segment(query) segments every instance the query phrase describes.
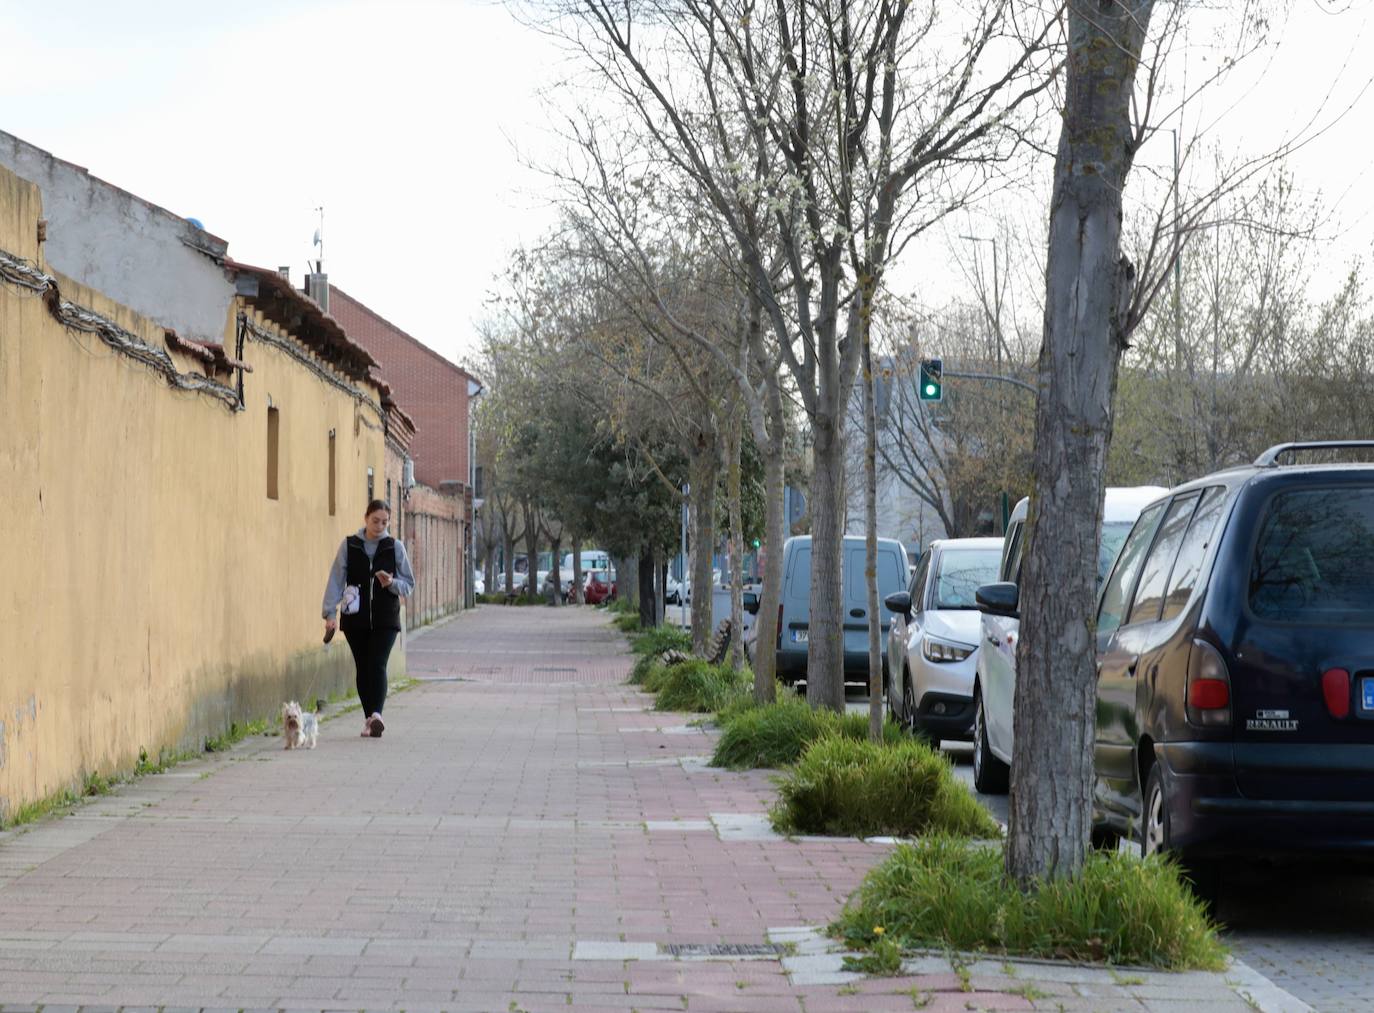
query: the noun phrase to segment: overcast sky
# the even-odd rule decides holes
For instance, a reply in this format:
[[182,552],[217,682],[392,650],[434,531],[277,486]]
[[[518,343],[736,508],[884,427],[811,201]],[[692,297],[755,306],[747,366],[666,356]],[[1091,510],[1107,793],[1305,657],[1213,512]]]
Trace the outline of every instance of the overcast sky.
[[[567,70],[559,53],[538,35],[514,22],[503,6],[471,0],[276,0],[242,0],[226,5],[140,0],[38,4],[0,0],[0,38],[5,39],[5,73],[0,78],[0,127],[176,213],[192,217],[229,242],[232,257],[265,266],[290,265],[297,284],[311,255],[318,206],[325,206],[325,267],[332,281],[435,349],[459,362],[471,351],[484,296],[513,245],[534,240],[553,218],[541,178],[520,155],[547,158],[553,141],[537,91]],[[1211,108],[1230,111],[1234,142],[1256,144],[1295,128],[1320,102],[1343,61],[1351,62],[1330,108],[1343,106],[1368,79],[1374,59],[1370,3],[1296,0],[1270,63],[1241,79]],[[1293,161],[1302,188],[1343,200],[1325,252],[1333,262],[1370,252],[1374,213],[1369,166],[1374,157],[1374,97],[1368,94],[1340,126]],[[908,253],[917,274],[936,277],[949,257],[942,236]]]

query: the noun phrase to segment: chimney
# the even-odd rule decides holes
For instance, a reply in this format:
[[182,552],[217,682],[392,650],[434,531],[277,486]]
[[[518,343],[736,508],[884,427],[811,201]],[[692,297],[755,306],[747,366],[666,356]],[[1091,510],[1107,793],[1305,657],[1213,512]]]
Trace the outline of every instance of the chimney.
[[321,309],[329,313],[329,296],[328,275],[317,270],[306,275],[305,284],[305,293],[320,305]]
[[283,265],[278,267],[278,272],[281,277],[289,282],[290,280],[290,270],[289,265]]

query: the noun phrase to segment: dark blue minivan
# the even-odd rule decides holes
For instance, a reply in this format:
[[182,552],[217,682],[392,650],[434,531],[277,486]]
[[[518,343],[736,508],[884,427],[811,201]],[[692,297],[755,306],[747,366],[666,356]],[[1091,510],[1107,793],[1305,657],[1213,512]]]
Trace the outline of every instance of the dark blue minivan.
[[[1216,473],[1175,489],[1142,511],[1101,591],[1097,623],[1097,728],[1095,746],[1094,838],[1101,845],[1125,835],[1140,841],[1143,852],[1174,851],[1199,883],[1215,875],[1218,858],[1239,854],[1299,854],[1339,850],[1374,853],[1374,464],[1329,463],[1336,454],[1374,448],[1374,441],[1284,444],[1266,451],[1253,465]],[[1284,464],[1299,454],[1315,452],[1328,463]]]

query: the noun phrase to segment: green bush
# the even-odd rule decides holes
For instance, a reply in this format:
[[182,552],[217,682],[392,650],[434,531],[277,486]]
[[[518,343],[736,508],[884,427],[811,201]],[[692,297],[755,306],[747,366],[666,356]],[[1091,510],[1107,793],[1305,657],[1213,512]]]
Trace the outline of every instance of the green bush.
[[752,677],[747,669],[737,673],[728,666],[714,666],[701,659],[692,659],[652,671],[644,684],[646,689],[659,694],[654,709],[662,711],[707,713],[718,711],[750,692]]
[[949,759],[923,743],[910,738],[894,743],[873,743],[830,733],[809,745],[796,765],[780,781],[780,800],[772,815],[774,825],[779,831],[854,836],[899,835],[909,836],[941,831],[960,836],[999,837],[999,827],[960,781],[954,779]]
[[899,848],[868,875],[831,930],[854,947],[867,948],[886,938],[905,948],[936,948],[1150,966],[1175,970],[1224,968],[1226,953],[1215,928],[1171,861],[1154,858],[1143,861],[1118,852],[1092,852],[1079,877],[1051,882],[1024,894],[1005,876],[1001,849],[969,846],[967,842],[939,834]]
[[[870,732],[868,714],[838,714],[832,711],[814,709],[792,690],[778,686],[774,702],[764,706],[756,706],[748,699],[717,715],[716,723],[724,729],[711,760],[712,765],[737,770],[755,768],[781,768],[795,763],[810,744],[830,733],[854,740],[865,740]],[[895,744],[901,742],[905,736],[900,727],[887,720],[884,725],[884,741]]]
[[634,633],[640,629],[640,619],[637,613],[617,613],[612,620],[612,624],[623,632],[630,633]]
[[678,627],[666,624],[641,630],[631,637],[631,650],[638,655],[657,656],[669,650],[677,650],[688,654],[691,649],[691,638],[690,633]]

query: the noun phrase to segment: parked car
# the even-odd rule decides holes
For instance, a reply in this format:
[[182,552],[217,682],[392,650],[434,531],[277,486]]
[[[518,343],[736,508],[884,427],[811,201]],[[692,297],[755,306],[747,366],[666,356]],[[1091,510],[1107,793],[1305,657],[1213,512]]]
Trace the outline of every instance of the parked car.
[[[783,572],[776,657],[777,677],[788,684],[805,678],[809,643],[812,546],[811,536],[794,536],[783,543]],[[868,684],[868,630],[865,552],[865,538],[857,536],[843,537],[841,571],[844,614],[843,633],[844,676],[846,681]],[[906,587],[908,561],[905,547],[895,539],[880,538],[876,547],[879,600]],[[880,607],[880,629],[884,654],[891,623]],[[751,595],[751,609],[758,610],[758,598]]]
[[895,719],[919,735],[934,740],[971,738],[975,665],[981,637],[981,616],[974,596],[978,587],[997,579],[1003,543],[1001,537],[934,540],[920,558],[908,589],[887,596],[884,606],[894,614],[887,649],[889,679],[888,709]]
[[592,605],[597,605],[616,597],[617,590],[614,572],[602,570],[593,570],[587,576],[584,588],[584,603]]
[[1293,453],[1353,446],[1323,443],[1273,446],[1250,466],[1216,473],[1179,487],[1143,511],[1100,594],[1097,634],[1097,729],[1095,743],[1094,836],[1103,843],[1128,834],[1138,838],[1143,853],[1177,853],[1204,892],[1214,884],[1219,860],[1246,854],[1374,853],[1374,464],[1281,464]]
[[[1019,631],[1018,590],[1024,546],[1028,499],[1022,499],[1012,512],[1005,535],[998,582],[978,588],[975,596],[982,612],[980,649],[977,653],[974,692],[974,782],[979,792],[1003,795],[1008,790],[1010,765],[1012,761],[1016,650]],[[1143,508],[1168,491],[1160,487],[1107,488],[1098,554],[1098,581],[1102,582]]]
[[485,594],[485,582],[481,571],[474,570],[472,576],[474,593],[478,595]]

